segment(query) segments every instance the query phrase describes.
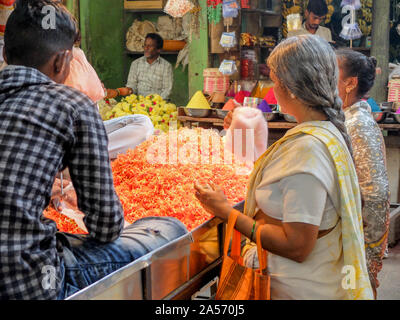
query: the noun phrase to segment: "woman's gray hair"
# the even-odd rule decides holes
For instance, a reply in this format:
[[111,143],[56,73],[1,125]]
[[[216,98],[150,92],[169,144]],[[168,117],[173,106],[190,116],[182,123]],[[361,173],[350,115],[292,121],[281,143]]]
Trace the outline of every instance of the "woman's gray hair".
[[302,35],[288,38],[280,43],[269,56],[267,63],[269,67],[274,73],[284,87],[293,94],[302,102],[309,107],[323,112],[332,123],[336,126],[343,136],[350,151],[352,153],[351,141],[344,124],[345,118],[342,108],[342,101],[339,96],[338,91],[338,67],[336,54],[327,41],[316,35]]

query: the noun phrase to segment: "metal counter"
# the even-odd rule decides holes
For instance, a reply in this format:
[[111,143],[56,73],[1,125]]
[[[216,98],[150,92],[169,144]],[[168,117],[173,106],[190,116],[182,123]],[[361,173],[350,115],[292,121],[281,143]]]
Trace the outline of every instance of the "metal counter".
[[[175,299],[171,294],[175,290],[181,299],[190,298],[190,292],[188,297],[183,297],[179,292],[179,287],[184,287],[210,266],[218,267],[222,254],[222,246],[223,224],[219,218],[212,218],[189,233],[184,235],[145,255],[67,298],[69,300],[107,299],[128,300],[158,300],[170,296],[168,299]],[[195,285],[200,286],[201,282],[197,281]]]

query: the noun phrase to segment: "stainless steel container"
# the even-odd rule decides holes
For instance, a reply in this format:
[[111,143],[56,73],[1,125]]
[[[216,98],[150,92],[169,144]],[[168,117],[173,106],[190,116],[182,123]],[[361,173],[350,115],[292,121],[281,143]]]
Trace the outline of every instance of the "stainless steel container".
[[400,123],[400,114],[398,113],[392,113],[394,120],[398,123]]
[[71,296],[66,300],[86,300],[90,299],[127,300],[155,300],[162,299],[173,291],[183,285],[220,257],[222,253],[222,221],[216,217],[204,223],[189,233],[147,254]]
[[210,114],[212,110],[213,109],[205,109],[189,108],[185,108],[187,107],[183,108],[186,115],[192,117],[201,118],[208,117]]
[[[98,299],[117,300],[155,300],[164,298],[183,287],[191,286],[191,279],[198,279],[211,268],[218,267],[222,257],[224,226],[222,220],[214,217],[188,233],[145,255],[69,297],[65,300],[94,300]],[[244,201],[233,206],[238,210],[243,212]]]
[[263,112],[264,118],[268,121],[273,121],[279,116],[279,112],[275,111],[271,111],[273,112]]
[[223,119],[224,119],[229,112],[229,110],[215,109],[216,114],[218,118]]

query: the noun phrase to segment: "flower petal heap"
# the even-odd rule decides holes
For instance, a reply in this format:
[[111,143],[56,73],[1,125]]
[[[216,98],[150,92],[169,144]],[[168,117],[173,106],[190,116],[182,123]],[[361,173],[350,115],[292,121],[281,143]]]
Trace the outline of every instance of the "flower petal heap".
[[[111,164],[114,180],[114,185],[124,210],[125,220],[131,223],[141,218],[151,216],[167,216],[174,217],[183,222],[190,231],[212,218],[212,215],[204,210],[195,196],[194,184],[196,181],[204,184],[211,182],[221,186],[232,205],[245,199],[249,170],[245,165],[234,159],[231,153],[225,151],[223,139],[214,130],[181,128],[181,129],[155,136],[133,149],[121,154]],[[50,207],[45,210],[45,216],[56,221],[59,230],[71,233],[84,233],[78,227],[74,221],[62,215]]]
[[212,215],[206,212],[195,197],[194,182],[198,181],[202,183],[212,182],[221,186],[229,200],[232,204],[242,201],[245,197],[248,174],[247,168],[233,159],[231,154],[224,154],[223,142],[220,136],[214,130],[180,128],[179,130],[156,136],[124,154],[120,155],[112,164],[115,189],[120,198],[125,214],[125,219],[131,223],[143,217],[152,216],[170,216],[175,217],[181,221],[191,230],[210,219]]

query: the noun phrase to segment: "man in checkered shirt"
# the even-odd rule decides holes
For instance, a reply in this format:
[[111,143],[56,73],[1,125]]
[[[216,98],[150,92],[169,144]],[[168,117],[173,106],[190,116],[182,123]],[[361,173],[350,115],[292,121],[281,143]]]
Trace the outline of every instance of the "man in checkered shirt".
[[165,100],[169,98],[173,85],[173,73],[171,64],[160,56],[160,53],[163,46],[163,39],[158,34],[150,33],[146,35],[144,46],[144,56],[133,61],[131,65],[126,86],[127,87],[132,89],[134,94],[146,96],[152,94],[158,94]]
[[[72,47],[78,32],[72,17],[62,5],[53,0],[18,0],[15,9],[8,19],[5,35],[5,58],[8,65],[0,74],[0,299],[63,299],[150,251],[187,232],[180,224],[170,220],[157,220],[158,229],[154,231],[147,223],[156,224],[150,219],[123,229],[124,222],[123,209],[114,188],[107,147],[108,142],[103,123],[94,105],[87,96],[72,88],[62,85],[69,72],[69,64],[72,58]],[[72,235],[58,233],[54,222],[42,216],[43,211],[49,204],[52,188],[57,172],[68,167],[77,196],[79,209],[86,215],[84,219],[89,235]],[[46,5],[54,7],[56,18],[56,28],[43,28],[43,9]],[[143,236],[143,228],[148,231]]]

